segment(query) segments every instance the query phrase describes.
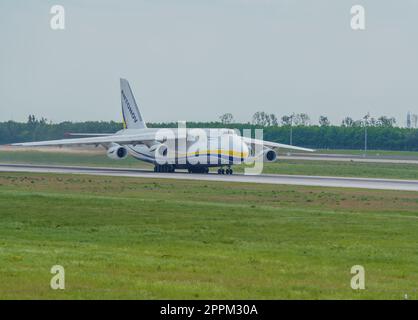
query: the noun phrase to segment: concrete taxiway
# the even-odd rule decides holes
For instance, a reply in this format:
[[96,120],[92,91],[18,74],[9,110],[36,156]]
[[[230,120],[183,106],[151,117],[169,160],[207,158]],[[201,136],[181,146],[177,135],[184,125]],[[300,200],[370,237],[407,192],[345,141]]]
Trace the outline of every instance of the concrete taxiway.
[[418,158],[415,156],[391,156],[369,155],[365,156],[361,155],[354,155],[332,154],[317,154],[295,153],[290,154],[283,154],[279,156],[281,160],[294,160],[317,161],[324,161],[347,162],[374,163],[399,164],[407,164],[418,165]]
[[418,191],[418,180],[373,179],[371,178],[351,178],[337,177],[311,176],[266,174],[258,175],[252,175],[236,174],[232,175],[204,174],[191,174],[183,172],[169,173],[156,173],[150,170],[140,169],[91,167],[61,166],[14,164],[0,164],[0,172],[17,172],[40,173],[77,174],[107,176],[130,177],[174,179],[209,181],[242,182],[247,183],[279,184],[290,185],[316,186],[329,187],[359,188],[389,190]]

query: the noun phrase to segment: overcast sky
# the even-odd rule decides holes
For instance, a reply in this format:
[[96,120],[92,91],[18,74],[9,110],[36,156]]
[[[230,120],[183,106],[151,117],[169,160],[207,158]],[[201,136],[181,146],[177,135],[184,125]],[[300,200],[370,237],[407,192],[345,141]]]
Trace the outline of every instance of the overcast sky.
[[[407,110],[418,113],[418,0],[391,1],[371,0],[302,0],[176,0],[113,0],[0,0],[0,121],[9,120],[26,121],[28,113],[54,121],[121,120],[119,88],[119,77],[126,77],[130,82],[145,119],[150,122],[186,120],[215,121],[222,113],[231,112],[237,121],[249,121],[253,113],[260,110],[280,116],[294,112],[306,112],[315,123],[321,114],[328,115],[332,122],[338,123],[347,115],[358,118],[368,112],[375,116],[381,115],[396,116],[399,124],[404,126]],[[355,4],[363,4],[366,10],[366,31],[353,31],[350,27],[350,7]],[[66,31],[53,31],[50,27],[50,9],[53,4],[62,4],[66,11]]]

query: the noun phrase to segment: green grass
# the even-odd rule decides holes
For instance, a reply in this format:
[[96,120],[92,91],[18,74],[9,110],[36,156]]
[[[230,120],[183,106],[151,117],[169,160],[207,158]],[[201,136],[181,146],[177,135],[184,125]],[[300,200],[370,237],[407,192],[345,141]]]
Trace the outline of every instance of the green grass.
[[[378,178],[407,179],[418,180],[418,165],[412,164],[376,163],[368,163],[341,161],[342,162],[332,161],[285,160],[287,159],[280,160],[274,163],[265,163],[263,173],[270,174],[312,175],[323,176],[363,177]],[[103,150],[103,154],[77,153],[44,152],[36,151],[22,151],[16,152],[4,151],[0,151],[0,162],[9,163],[68,165],[117,167],[142,168],[152,168],[151,165],[130,157],[124,160],[117,161],[107,158]],[[244,166],[237,166],[233,168],[237,172],[243,172]]]
[[[417,299],[418,279],[418,193],[230,183],[58,175],[0,173],[0,297],[4,299],[60,298],[195,299],[339,299],[402,299],[406,293],[412,299]],[[51,266],[57,264],[64,266],[66,271],[66,290],[57,293],[49,288]],[[360,292],[350,289],[350,267],[358,263],[366,268],[366,290]]]
[[99,166],[112,167],[131,167],[152,168],[149,164],[139,161],[132,157],[129,157],[123,160],[113,160],[107,157],[105,149],[100,152],[100,148],[97,153],[79,152],[55,152],[33,151],[0,151],[0,162],[7,163],[34,164],[65,165]]
[[279,160],[278,162],[272,163],[265,163],[264,166],[263,173],[278,174],[325,176],[381,178],[397,179],[418,180],[418,165],[412,164],[384,163],[368,163],[341,161],[321,161],[299,160]]
[[[379,150],[367,150],[366,154],[372,156],[399,156],[414,157],[418,157],[418,152],[416,151],[401,151]],[[362,155],[365,153],[364,150],[354,150],[334,149],[319,149],[315,151],[316,153],[335,154],[357,155]]]

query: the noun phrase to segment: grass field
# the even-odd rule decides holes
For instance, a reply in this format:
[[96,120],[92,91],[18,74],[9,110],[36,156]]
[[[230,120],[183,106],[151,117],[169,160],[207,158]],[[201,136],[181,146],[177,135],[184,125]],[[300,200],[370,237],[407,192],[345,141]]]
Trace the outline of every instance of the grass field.
[[123,160],[113,160],[107,157],[105,149],[97,149],[97,151],[91,152],[85,152],[77,151],[70,152],[48,151],[49,152],[41,151],[0,151],[0,162],[10,163],[33,164],[67,165],[97,166],[116,167],[129,167],[152,168],[152,166],[144,162],[137,160],[130,156]]
[[[290,160],[281,159],[274,163],[265,163],[263,172],[274,174],[308,175],[329,176],[362,177],[379,178],[408,179],[418,180],[418,165],[410,164],[376,163],[345,162],[325,161]],[[104,151],[101,153],[70,153],[50,152],[28,151],[13,152],[7,151],[0,151],[0,162],[15,163],[70,165],[95,166],[118,167],[143,168],[153,168],[148,164],[130,157],[124,160],[117,161],[107,158]],[[234,166],[235,172],[243,172],[243,166]]]
[[287,159],[272,163],[265,163],[263,173],[300,175],[317,176],[328,176],[351,177],[400,179],[413,180],[418,180],[418,165],[412,164],[384,163],[368,163],[339,161],[321,161],[299,160],[285,160]]
[[[366,154],[372,156],[393,156],[414,157],[418,157],[418,152],[416,151],[402,151],[380,150],[367,150]],[[365,154],[365,150],[360,150],[338,149],[319,149],[314,152],[317,153],[334,154],[355,155],[361,155]]]
[[[406,293],[411,300],[418,298],[418,193],[230,183],[57,175],[0,173],[0,299],[42,298],[63,299],[75,298],[202,299],[216,298],[239,299],[291,299],[339,299],[403,299]],[[64,266],[66,273],[66,289],[59,292],[50,289],[50,267],[57,264]],[[366,269],[366,290],[354,291],[350,288],[350,268],[358,263]]]

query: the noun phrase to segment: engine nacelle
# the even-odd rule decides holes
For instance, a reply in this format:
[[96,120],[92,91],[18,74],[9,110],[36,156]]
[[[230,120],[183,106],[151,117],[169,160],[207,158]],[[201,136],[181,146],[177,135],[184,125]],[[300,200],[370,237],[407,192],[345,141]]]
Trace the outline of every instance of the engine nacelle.
[[155,144],[149,148],[149,152],[156,158],[158,157],[163,158],[161,157],[166,157],[168,152],[168,148],[166,145],[162,144]]
[[266,148],[263,153],[263,161],[266,162],[273,162],[277,160],[277,154],[274,150],[267,148]]
[[128,151],[125,147],[118,145],[114,145],[107,150],[107,156],[111,159],[116,160],[120,160],[125,159],[128,155]]

